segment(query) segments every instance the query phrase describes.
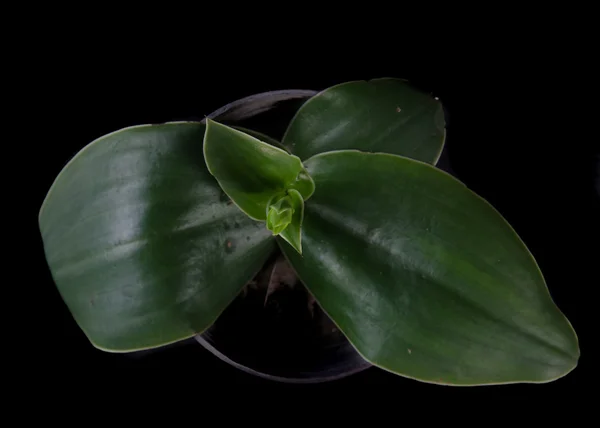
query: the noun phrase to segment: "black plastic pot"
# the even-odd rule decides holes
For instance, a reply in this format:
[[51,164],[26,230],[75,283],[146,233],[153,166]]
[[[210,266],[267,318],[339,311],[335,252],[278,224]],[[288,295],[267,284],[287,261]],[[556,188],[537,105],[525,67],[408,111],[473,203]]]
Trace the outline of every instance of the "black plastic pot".
[[[231,365],[248,373],[272,380],[294,383],[316,383],[342,378],[369,368],[371,364],[362,358],[330,319],[312,299],[306,289],[280,254],[274,254],[261,271],[242,291],[211,327],[193,338],[214,355]],[[239,126],[258,131],[280,140],[294,114],[303,103],[318,92],[311,90],[281,90],[256,94],[230,103],[207,116],[222,123]],[[445,149],[437,166],[451,173]],[[175,344],[166,347],[179,346]]]
[[[255,278],[228,307],[208,330],[196,337],[197,341],[220,359],[244,371],[268,379],[286,382],[321,382],[344,377],[372,366],[360,356],[317,304],[311,301],[309,294],[280,255],[276,254]],[[317,92],[310,90],[282,90],[257,94],[233,102],[206,116],[226,124],[240,126],[258,131],[280,140],[294,114],[305,101]]]

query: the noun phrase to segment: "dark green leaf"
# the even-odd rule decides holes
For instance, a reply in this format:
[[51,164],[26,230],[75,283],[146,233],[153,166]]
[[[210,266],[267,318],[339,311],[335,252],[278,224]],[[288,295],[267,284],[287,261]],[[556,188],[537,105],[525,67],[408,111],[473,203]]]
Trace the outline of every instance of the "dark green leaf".
[[461,385],[549,381],[565,375],[577,365],[579,354],[578,339],[571,325],[554,303],[534,258],[512,228],[492,206],[453,177],[428,164],[395,155],[342,151],[318,155],[304,162],[308,172],[315,179],[316,191],[306,204],[303,225],[303,257],[279,240],[280,245],[303,281],[319,303],[363,356],[375,365],[405,376],[428,382]]
[[49,267],[59,291],[78,324],[95,346],[108,351],[129,351],[155,347],[193,336],[210,326],[218,316],[260,268],[275,248],[275,240],[263,225],[250,219],[228,200],[206,168],[201,151],[205,127],[197,123],[171,123],[161,125],[126,128],[98,139],[86,147],[71,160],[54,182],[40,211],[39,224]]
[[354,149],[369,152],[381,152],[401,155],[435,164],[441,154],[445,138],[445,120],[441,101],[414,88],[406,80],[386,78],[367,81],[355,81],[341,84],[325,90],[308,100],[298,111],[290,123],[282,142],[287,149],[302,159],[306,159],[316,154],[340,149]]
[[204,142],[204,152],[206,163],[210,172],[214,175],[223,190],[242,211],[255,220],[266,220],[266,212],[267,204],[274,195],[283,195],[287,189],[295,189],[299,191],[304,199],[308,199],[314,190],[314,183],[305,171],[299,158],[259,140],[251,135],[208,119]]

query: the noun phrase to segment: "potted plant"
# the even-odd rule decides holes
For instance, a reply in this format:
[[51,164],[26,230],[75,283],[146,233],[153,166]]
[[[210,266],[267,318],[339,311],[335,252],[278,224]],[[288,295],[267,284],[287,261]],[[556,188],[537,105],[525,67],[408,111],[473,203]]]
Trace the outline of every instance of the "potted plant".
[[192,337],[208,329],[273,256],[280,254],[323,310],[364,361],[391,372],[420,381],[452,385],[476,385],[549,382],[574,370],[579,358],[578,339],[570,323],[554,303],[535,260],[521,239],[497,210],[455,178],[437,167],[446,133],[441,101],[417,90],[403,79],[379,79],[340,84],[310,97],[295,114],[280,142],[255,130],[231,126],[214,119],[130,127],[102,137],[82,149],[57,176],[40,210],[39,221],[47,261],[55,282],[73,317],[95,347],[115,353],[155,348]]

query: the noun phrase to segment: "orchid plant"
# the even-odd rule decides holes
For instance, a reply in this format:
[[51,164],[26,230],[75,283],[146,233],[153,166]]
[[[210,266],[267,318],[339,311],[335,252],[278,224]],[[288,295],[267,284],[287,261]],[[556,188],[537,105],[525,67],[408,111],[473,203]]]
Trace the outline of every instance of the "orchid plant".
[[387,78],[343,83],[322,91],[303,104],[289,124],[281,142],[252,130],[210,120],[134,126],[106,135],[84,147],[58,174],[40,209],[39,222],[47,262],[56,285],[75,320],[94,346],[108,352],[127,352],[158,347],[191,337],[206,330],[275,252],[281,252],[318,303],[365,360],[387,371],[421,381],[451,385],[474,385],[549,382],[574,370],[580,354],[577,336],[568,320],[554,303],[534,257],[512,227],[495,208],[454,177],[436,167],[447,135],[441,101],[412,87],[406,80]]

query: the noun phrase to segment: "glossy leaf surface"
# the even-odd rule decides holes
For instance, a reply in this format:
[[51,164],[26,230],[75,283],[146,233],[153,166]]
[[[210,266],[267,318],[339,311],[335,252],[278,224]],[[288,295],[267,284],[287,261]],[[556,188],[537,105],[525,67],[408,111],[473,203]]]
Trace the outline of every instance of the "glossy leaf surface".
[[316,154],[335,150],[354,149],[369,152],[381,152],[401,155],[435,164],[441,154],[445,138],[445,120],[441,102],[433,97],[416,89],[406,81],[401,79],[384,78],[367,81],[353,81],[334,86],[323,91],[308,100],[298,111],[290,123],[281,143],[290,151],[304,160]]
[[299,255],[283,242],[279,243],[301,279],[355,347],[370,362],[395,373],[428,382],[461,385],[548,381],[563,376],[576,366],[579,355],[578,340],[570,324],[554,303],[533,257],[511,227],[493,207],[453,177],[430,165],[400,156],[343,151],[316,156],[304,162],[315,182],[317,190],[305,206],[303,226],[303,256]]
[[76,321],[95,346],[109,351],[128,351],[155,347],[189,337],[209,327],[218,316],[260,268],[276,246],[274,237],[261,224],[250,219],[229,201],[207,169],[203,159],[202,144],[205,127],[198,123],[172,123],[127,128],[98,139],[79,152],[62,171],[51,188],[40,211],[39,222],[47,261],[57,287]]
[[224,191],[240,209],[253,219],[262,221],[266,220],[266,209],[268,203],[274,195],[284,195],[287,189],[297,189],[305,199],[309,198],[314,190],[314,181],[307,175],[299,158],[260,140],[244,132],[208,119],[204,141],[204,152],[205,160],[209,170],[215,177]]

